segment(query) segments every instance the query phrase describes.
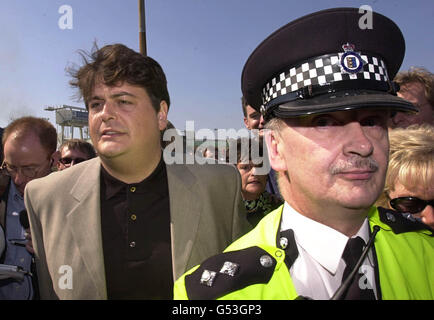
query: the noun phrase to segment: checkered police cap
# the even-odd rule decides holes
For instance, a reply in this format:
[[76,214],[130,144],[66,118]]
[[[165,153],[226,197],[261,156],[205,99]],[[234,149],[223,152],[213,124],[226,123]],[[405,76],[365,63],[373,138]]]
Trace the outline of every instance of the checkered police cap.
[[391,81],[401,65],[405,51],[405,43],[401,32],[393,21],[377,13],[373,13],[373,29],[360,29],[359,24],[360,15],[357,8],[338,8],[321,11],[298,19],[277,30],[259,45],[251,55],[244,66],[242,77],[242,93],[250,105],[263,113],[267,120],[272,117],[291,117],[309,114],[370,107],[373,108],[384,107],[399,111],[418,111],[411,104],[396,96],[397,88]]

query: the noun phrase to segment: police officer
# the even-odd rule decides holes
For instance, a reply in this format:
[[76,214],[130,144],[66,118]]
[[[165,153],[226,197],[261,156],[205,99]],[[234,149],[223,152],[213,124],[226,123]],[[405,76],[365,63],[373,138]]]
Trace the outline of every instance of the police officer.
[[314,13],[289,23],[273,33],[256,48],[245,64],[242,75],[242,92],[253,107],[261,111],[267,122],[265,135],[271,167],[279,173],[279,185],[285,204],[262,219],[256,228],[230,245],[222,254],[210,258],[181,277],[175,284],[175,299],[289,299],[305,298],[316,299],[434,299],[434,258],[434,242],[433,231],[423,224],[403,217],[395,212],[372,206],[383,189],[388,159],[388,145],[387,122],[395,111],[418,112],[413,105],[396,96],[397,87],[391,81],[402,63],[405,51],[405,44],[401,31],[393,21],[377,13],[373,13],[373,29],[359,29],[360,14],[356,8],[337,8]]

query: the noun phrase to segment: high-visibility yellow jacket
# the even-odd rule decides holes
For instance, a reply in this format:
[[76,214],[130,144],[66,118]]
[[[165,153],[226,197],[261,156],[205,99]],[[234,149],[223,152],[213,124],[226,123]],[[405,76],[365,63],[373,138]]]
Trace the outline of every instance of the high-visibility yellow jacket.
[[[200,265],[193,268],[176,281],[174,291],[174,299],[227,299],[231,300],[240,299],[244,300],[257,299],[273,300],[282,299],[295,299],[299,298],[292,281],[289,270],[297,257],[298,253],[292,230],[288,230],[283,233],[279,232],[283,205],[262,219],[256,228],[234,242],[223,253],[210,258]],[[400,214],[390,210],[372,207],[369,212],[368,216],[371,233],[375,225],[380,228],[375,238],[373,249],[375,264],[375,273],[378,298],[386,300],[397,299],[434,299],[434,239],[432,230],[425,225],[417,221],[411,220]],[[280,240],[283,236],[290,240],[283,247]]]

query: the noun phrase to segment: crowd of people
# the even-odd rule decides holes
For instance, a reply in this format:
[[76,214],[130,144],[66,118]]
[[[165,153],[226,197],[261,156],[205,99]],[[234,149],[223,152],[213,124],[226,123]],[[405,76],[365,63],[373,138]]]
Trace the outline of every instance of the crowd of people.
[[[285,25],[263,41],[248,58],[242,73],[242,108],[244,124],[252,133],[250,138],[236,140],[237,162],[215,160],[212,164],[165,164],[162,150],[171,142],[163,141],[164,130],[175,127],[168,121],[170,100],[165,73],[157,61],[120,44],[107,45],[83,55],[83,66],[71,72],[71,85],[79,91],[89,114],[90,142],[78,139],[67,140],[58,147],[56,129],[46,120],[30,116],[13,120],[2,132],[0,191],[0,264],[19,267],[20,279],[0,276],[0,299],[341,299],[350,300],[411,299],[434,300],[434,75],[420,67],[398,72],[405,54],[405,42],[399,27],[387,17],[374,12],[376,28],[368,33],[358,27],[358,9],[340,8],[316,12]],[[215,157],[215,150],[210,147],[203,150],[203,157]],[[264,161],[268,161],[272,169],[263,173]],[[258,154],[253,152],[253,143],[259,146]]]

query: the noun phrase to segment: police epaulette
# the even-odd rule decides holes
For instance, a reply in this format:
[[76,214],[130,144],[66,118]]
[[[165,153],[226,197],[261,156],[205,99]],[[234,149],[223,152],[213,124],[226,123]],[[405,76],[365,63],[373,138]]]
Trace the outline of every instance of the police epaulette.
[[256,246],[245,249],[223,253],[209,258],[202,263],[199,268],[189,275],[185,276],[185,285],[188,298],[193,300],[198,299],[203,299],[207,300],[216,299],[228,293],[239,290],[253,284],[266,283],[271,279],[276,265],[276,260],[264,250]]
[[379,216],[381,221],[386,224],[391,228],[393,232],[397,234],[414,231],[427,230],[431,232],[431,236],[434,236],[434,230],[427,225],[415,219],[410,215],[406,215],[405,213],[401,213],[393,210],[380,207],[378,207]]

